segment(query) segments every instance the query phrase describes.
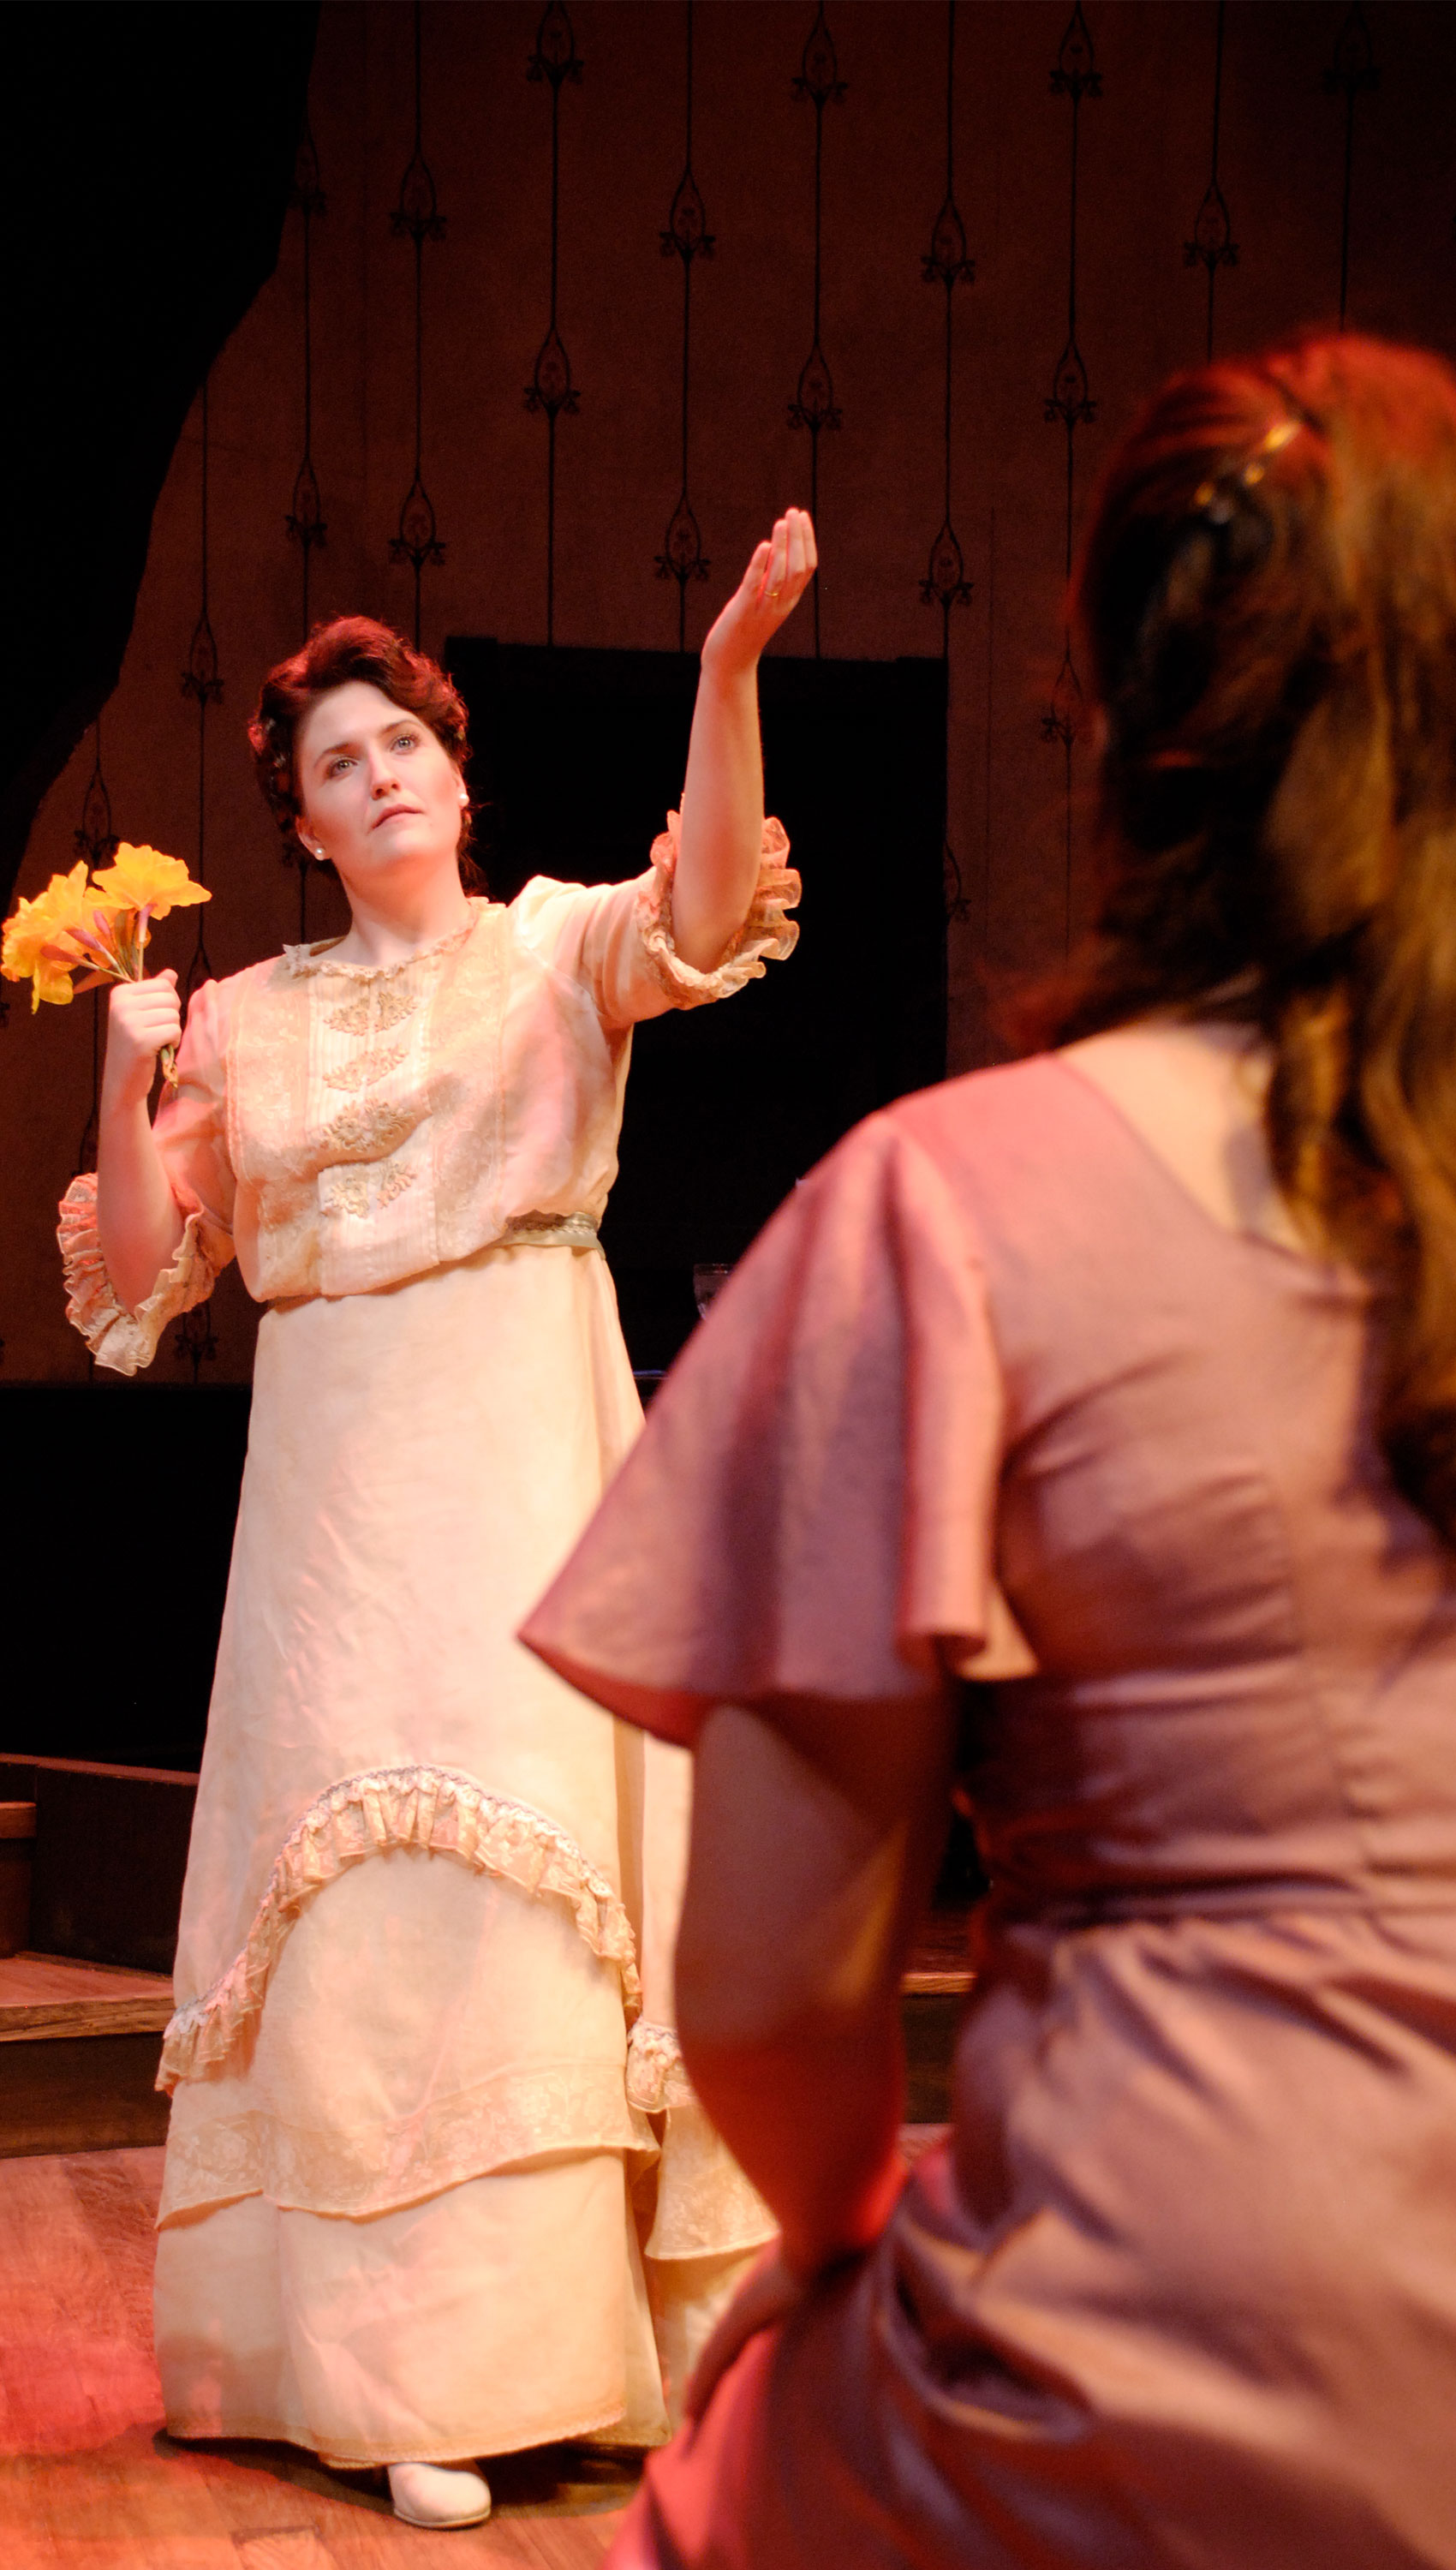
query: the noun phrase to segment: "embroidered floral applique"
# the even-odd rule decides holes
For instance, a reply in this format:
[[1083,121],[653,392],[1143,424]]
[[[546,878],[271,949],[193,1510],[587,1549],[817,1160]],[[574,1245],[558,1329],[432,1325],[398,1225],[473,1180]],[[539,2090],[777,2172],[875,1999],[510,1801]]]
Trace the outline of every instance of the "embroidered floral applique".
[[414,1166],[403,1164],[397,1160],[390,1163],[381,1176],[376,1197],[376,1208],[383,1209],[414,1184],[418,1173]]
[[377,987],[374,995],[376,1006],[376,1027],[379,1032],[387,1032],[413,1015],[419,1004],[418,996],[399,986],[382,985]]
[[393,1160],[380,1168],[374,1163],[335,1168],[325,1173],[323,1192],[325,1211],[332,1215],[362,1219],[387,1207],[416,1182],[417,1168]]
[[346,1035],[363,1036],[388,1032],[414,1014],[419,1005],[419,997],[402,987],[385,984],[367,984],[352,999],[329,1012],[327,1023],[331,1031]]
[[367,1036],[373,1029],[372,991],[366,986],[347,1003],[328,1012],[326,1023],[330,1031],[349,1036]]
[[367,1167],[350,1167],[327,1173],[330,1180],[325,1199],[325,1212],[335,1216],[366,1217],[370,1209],[369,1173]]
[[373,1099],[345,1108],[327,1127],[322,1137],[325,1147],[342,1152],[366,1152],[373,1158],[383,1157],[407,1137],[419,1120],[418,1111],[410,1106]]
[[324,1073],[325,1085],[349,1091],[355,1091],[372,1085],[389,1075],[406,1058],[407,1049],[403,1044],[379,1051],[365,1053],[349,1063]]

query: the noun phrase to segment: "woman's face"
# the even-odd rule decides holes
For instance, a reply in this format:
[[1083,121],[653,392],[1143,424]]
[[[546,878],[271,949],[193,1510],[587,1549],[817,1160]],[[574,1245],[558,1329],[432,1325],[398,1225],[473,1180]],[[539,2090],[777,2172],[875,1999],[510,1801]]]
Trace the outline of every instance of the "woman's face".
[[463,819],[464,789],[460,772],[430,725],[420,716],[407,712],[371,681],[351,680],[319,696],[299,723],[294,746],[295,775],[300,804],[298,836],[310,853],[333,861],[345,886],[386,893],[390,881],[415,883],[434,872],[454,868]]

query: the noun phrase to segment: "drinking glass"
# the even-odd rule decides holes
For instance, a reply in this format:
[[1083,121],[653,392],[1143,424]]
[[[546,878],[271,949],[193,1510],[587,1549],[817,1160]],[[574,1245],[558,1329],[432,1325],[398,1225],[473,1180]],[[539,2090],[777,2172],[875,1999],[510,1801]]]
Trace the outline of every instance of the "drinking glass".
[[694,1297],[700,1319],[705,1318],[710,1304],[726,1282],[731,1271],[728,1264],[715,1262],[699,1262],[694,1264],[692,1275]]

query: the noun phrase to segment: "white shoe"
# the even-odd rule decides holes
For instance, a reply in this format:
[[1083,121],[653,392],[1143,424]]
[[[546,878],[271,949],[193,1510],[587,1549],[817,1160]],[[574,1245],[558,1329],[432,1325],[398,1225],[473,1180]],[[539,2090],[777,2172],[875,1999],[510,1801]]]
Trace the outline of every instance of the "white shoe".
[[395,2516],[417,2527],[442,2530],[477,2525],[490,2517],[492,2502],[489,2486],[484,2476],[471,2466],[446,2467],[424,2463],[404,2463],[388,2465],[389,2487]]

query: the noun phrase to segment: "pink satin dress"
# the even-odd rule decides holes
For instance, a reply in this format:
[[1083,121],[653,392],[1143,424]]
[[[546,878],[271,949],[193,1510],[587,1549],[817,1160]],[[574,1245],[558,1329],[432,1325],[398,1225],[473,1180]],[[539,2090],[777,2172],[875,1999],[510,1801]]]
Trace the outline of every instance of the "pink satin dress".
[[1042,1059],[947,1084],[861,1125],[786,1206],[723,1294],[527,1638],[601,1701],[665,1737],[688,1742],[709,1703],[904,1696],[933,1652],[973,1652],[999,1581],[1037,1665],[993,1697],[970,1776],[994,1888],[978,1929],[978,1980],[956,2057],[952,2138],[918,2166],[876,2250],[744,2351],[697,2429],[654,2460],[613,2561],[710,2570],[1449,2570],[1456,2562],[1456,1561],[1393,1490],[1369,1423],[1378,1316],[1357,1279],[1211,1219],[1101,1093],[1064,1061]]

